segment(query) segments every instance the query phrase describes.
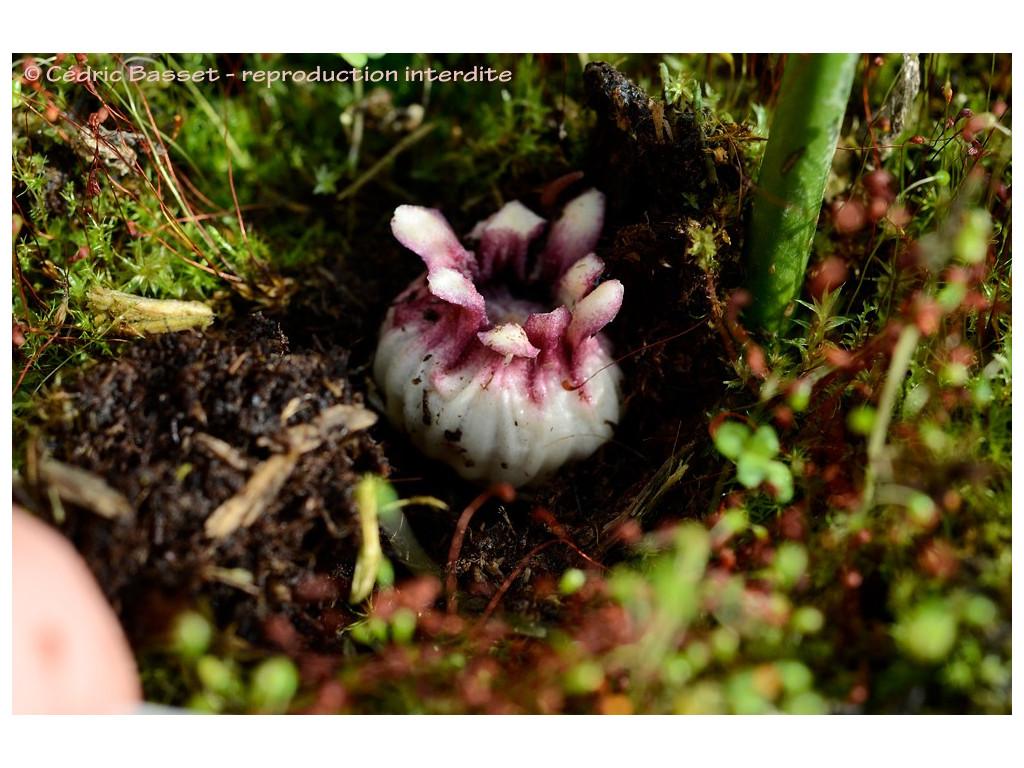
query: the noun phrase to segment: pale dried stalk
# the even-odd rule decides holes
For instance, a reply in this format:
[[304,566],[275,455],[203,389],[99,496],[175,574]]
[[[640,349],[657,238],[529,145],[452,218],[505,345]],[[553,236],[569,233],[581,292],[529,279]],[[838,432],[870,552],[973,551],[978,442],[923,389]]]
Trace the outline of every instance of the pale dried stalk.
[[39,479],[64,502],[77,505],[107,519],[127,519],[134,516],[134,508],[123,494],[112,488],[100,477],[86,470],[52,459],[42,459],[39,465]]
[[213,311],[205,304],[195,301],[159,300],[101,288],[92,288],[87,294],[90,309],[94,314],[98,322],[107,322],[120,332],[139,336],[149,333],[175,332],[192,328],[204,329],[214,321]]

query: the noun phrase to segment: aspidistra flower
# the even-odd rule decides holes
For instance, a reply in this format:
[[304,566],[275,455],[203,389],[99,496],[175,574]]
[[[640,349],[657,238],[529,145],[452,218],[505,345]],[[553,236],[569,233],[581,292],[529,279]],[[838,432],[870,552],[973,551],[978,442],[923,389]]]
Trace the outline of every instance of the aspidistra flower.
[[609,341],[599,332],[620,310],[624,288],[618,280],[599,281],[605,265],[593,252],[604,221],[604,196],[592,189],[570,202],[550,229],[542,249],[536,247],[547,222],[515,200],[475,227],[467,238],[475,244],[475,252],[465,249],[440,211],[407,204],[397,208],[391,225],[397,240],[422,258],[428,270],[395,300],[383,323],[373,369],[391,423],[404,430],[422,453],[450,464],[466,479],[483,482],[506,482],[517,486],[545,479],[567,461],[586,458],[610,438],[619,417],[621,372],[611,358]]

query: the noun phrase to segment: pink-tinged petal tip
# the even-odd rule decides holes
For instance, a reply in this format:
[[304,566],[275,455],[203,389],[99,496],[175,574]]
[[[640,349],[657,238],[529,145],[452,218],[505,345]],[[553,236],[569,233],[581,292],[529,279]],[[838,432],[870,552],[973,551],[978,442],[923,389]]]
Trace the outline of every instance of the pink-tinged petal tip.
[[575,263],[586,255],[593,252],[598,241],[604,222],[605,196],[600,192],[592,188],[566,205],[561,216],[552,226],[545,251],[541,256],[540,265],[542,275],[550,279],[559,277]]
[[438,210],[412,205],[402,205],[397,208],[391,222],[392,230],[398,241],[421,257],[429,270],[441,267],[447,267],[472,276],[476,266],[473,255],[463,247],[445,217]]
[[477,252],[480,268],[480,275],[484,280],[503,270],[508,265],[512,265],[516,276],[521,280],[525,279],[527,254],[530,243],[539,236],[543,229],[546,221],[517,201],[512,201],[491,217],[477,224],[470,234],[470,239],[479,241]]
[[482,315],[485,311],[485,301],[481,294],[477,291],[471,279],[463,273],[447,267],[441,267],[428,271],[428,283],[430,291],[436,297],[448,302],[464,307]]
[[594,254],[589,254],[572,265],[559,280],[556,299],[572,310],[576,303],[593,289],[604,269],[604,262]]
[[561,306],[551,312],[545,313],[538,313],[531,315],[525,324],[525,330],[532,344],[543,350],[557,350],[565,336],[566,331],[572,319],[572,314],[567,307]]
[[479,341],[498,354],[505,356],[505,364],[510,363],[513,357],[534,358],[539,354],[540,350],[532,345],[523,327],[515,323],[508,323],[478,334]]
[[617,280],[611,280],[601,284],[588,295],[579,301],[572,312],[573,318],[567,330],[568,341],[575,349],[582,341],[598,333],[602,328],[613,320],[621,308],[624,292],[623,284]]

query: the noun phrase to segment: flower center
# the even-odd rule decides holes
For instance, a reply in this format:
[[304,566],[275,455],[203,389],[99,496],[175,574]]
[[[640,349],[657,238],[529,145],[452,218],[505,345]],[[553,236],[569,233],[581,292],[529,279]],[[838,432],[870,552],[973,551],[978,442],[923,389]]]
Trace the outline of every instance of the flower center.
[[531,315],[546,312],[550,309],[537,301],[515,297],[505,286],[483,286],[480,293],[485,299],[487,319],[492,325],[502,325],[508,323],[515,323],[522,326]]

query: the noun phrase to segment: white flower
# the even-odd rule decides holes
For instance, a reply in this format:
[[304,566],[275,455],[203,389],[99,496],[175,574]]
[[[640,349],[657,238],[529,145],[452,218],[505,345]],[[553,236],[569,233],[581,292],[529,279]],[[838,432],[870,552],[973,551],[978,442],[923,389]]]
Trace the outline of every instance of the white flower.
[[546,478],[567,461],[585,458],[610,438],[619,418],[621,373],[600,330],[614,318],[622,304],[623,286],[617,279],[598,283],[604,264],[593,252],[603,224],[605,197],[593,189],[570,202],[550,229],[544,248],[534,257],[530,247],[545,229],[546,221],[518,202],[512,202],[474,228],[469,238],[477,243],[476,253],[466,250],[442,215],[436,210],[406,205],[397,208],[391,225],[397,240],[423,258],[428,271],[397,298],[383,322],[373,373],[385,399],[387,415],[427,456],[447,462],[468,480],[521,485]]

